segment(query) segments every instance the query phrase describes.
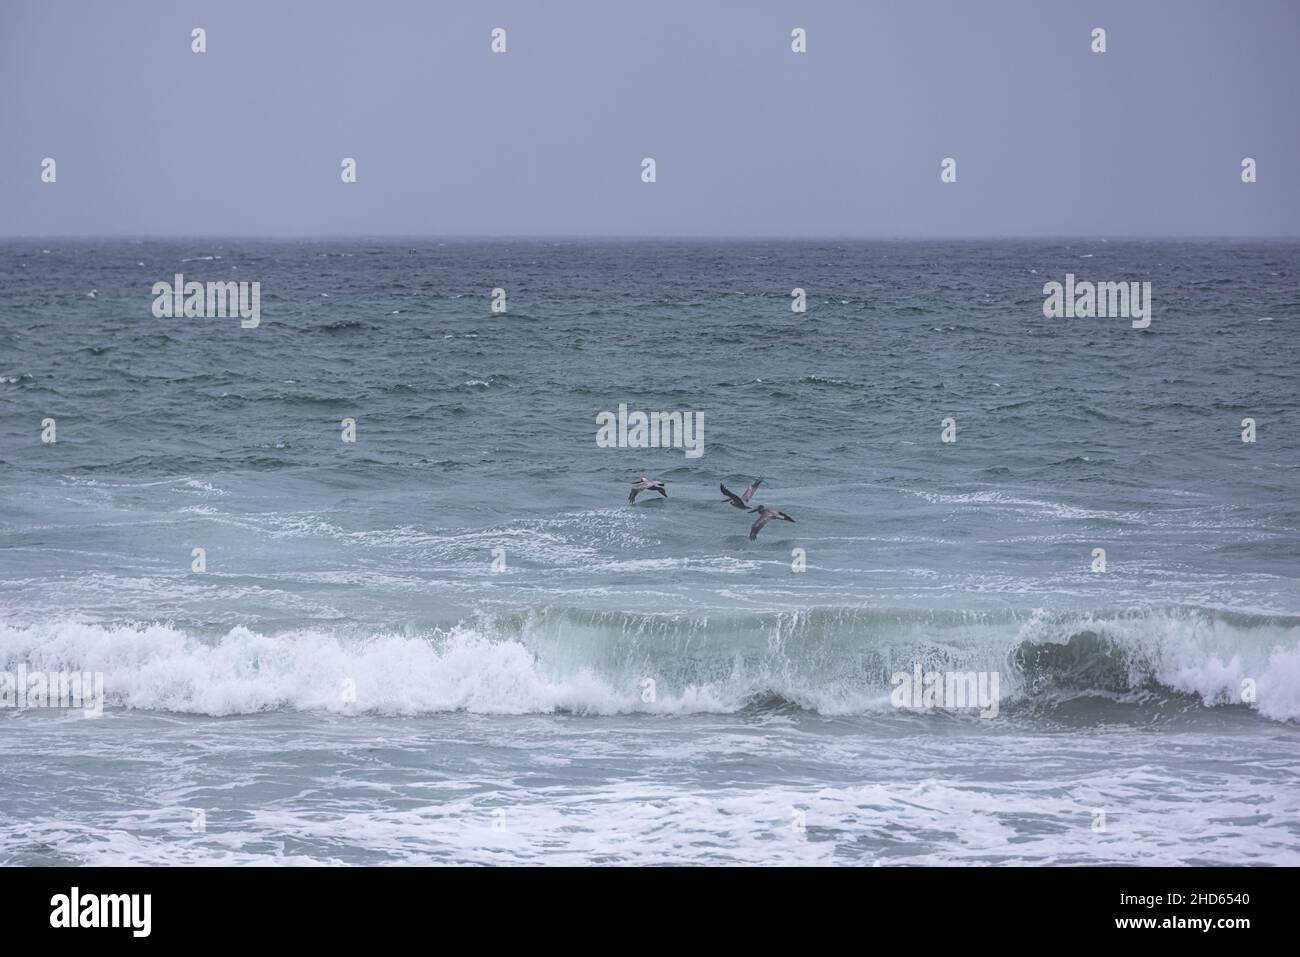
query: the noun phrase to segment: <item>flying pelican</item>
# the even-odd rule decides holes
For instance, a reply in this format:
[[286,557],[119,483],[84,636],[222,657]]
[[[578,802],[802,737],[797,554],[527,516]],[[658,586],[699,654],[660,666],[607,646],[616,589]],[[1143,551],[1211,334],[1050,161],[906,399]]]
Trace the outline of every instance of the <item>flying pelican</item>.
[[774,519],[778,519],[794,523],[795,519],[776,509],[761,505],[747,510],[759,513],[759,518],[751,527],[749,537],[751,541],[756,539],[759,532],[767,523]]
[[758,479],[751,483],[742,495],[738,496],[727,488],[724,483],[719,485],[722,492],[726,497],[723,501],[728,501],[735,507],[748,510],[748,502],[763,480]]
[[632,504],[638,494],[643,491],[653,491],[658,492],[666,498],[667,493],[663,482],[648,480],[645,476],[641,476],[632,486],[628,498],[628,503]]

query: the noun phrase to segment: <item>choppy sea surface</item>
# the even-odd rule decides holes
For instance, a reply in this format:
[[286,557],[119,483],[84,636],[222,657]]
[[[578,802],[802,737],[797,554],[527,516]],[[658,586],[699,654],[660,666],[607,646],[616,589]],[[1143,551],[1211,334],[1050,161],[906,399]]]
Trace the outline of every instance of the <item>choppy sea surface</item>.
[[[183,863],[1300,864],[1300,394],[1300,243],[1134,242],[69,241],[49,239],[0,243],[0,670],[102,672],[103,716],[50,708],[0,707],[0,864]],[[155,318],[152,286],[179,273],[188,281],[260,281],[260,325],[245,329],[236,318]],[[1043,318],[1044,282],[1151,281],[1153,320]],[[596,416],[627,408],[704,414],[704,451],[598,447]],[[897,673],[996,675],[997,708],[896,707]],[[738,490],[761,475],[756,501],[790,513],[748,540],[751,517],[722,502],[719,482]],[[638,475],[665,480],[669,495],[625,500]],[[793,288],[807,290],[807,313],[791,312]]]

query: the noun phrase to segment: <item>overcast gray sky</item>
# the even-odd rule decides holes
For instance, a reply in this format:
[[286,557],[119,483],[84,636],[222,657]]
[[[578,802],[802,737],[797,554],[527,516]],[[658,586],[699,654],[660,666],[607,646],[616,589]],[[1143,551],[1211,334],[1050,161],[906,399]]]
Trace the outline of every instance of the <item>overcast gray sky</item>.
[[[1295,0],[1152,0],[1090,3],[966,0],[647,0],[244,2],[0,0],[0,235],[235,235],[991,236],[1004,235],[1197,236],[1300,234],[1300,108],[1300,3]],[[340,182],[342,158],[358,160],[358,183]],[[1242,157],[1258,161],[1258,183],[1241,183]],[[942,158],[957,159],[957,183],[940,183]],[[488,49],[494,26],[508,31],[505,55]],[[190,52],[193,27],[206,28],[208,53]],[[1089,51],[1093,27],[1107,29],[1107,53]],[[790,31],[806,28],[808,53],[791,52]],[[44,157],[57,160],[57,183],[40,182]],[[641,159],[657,161],[657,183],[641,182]]]

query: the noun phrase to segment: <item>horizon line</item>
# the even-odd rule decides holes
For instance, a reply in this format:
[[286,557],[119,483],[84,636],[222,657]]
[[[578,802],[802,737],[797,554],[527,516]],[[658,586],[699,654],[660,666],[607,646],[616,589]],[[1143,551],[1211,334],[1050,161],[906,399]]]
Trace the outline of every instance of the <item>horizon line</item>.
[[1300,234],[1203,234],[1181,235],[1142,234],[986,234],[950,235],[778,234],[686,234],[522,233],[518,234],[330,233],[309,234],[277,233],[253,234],[225,233],[157,233],[151,234],[30,233],[26,234],[0,234],[0,242],[33,241],[188,241],[193,240],[216,241],[504,241],[713,242],[989,242],[1001,241],[1186,242],[1300,241]]

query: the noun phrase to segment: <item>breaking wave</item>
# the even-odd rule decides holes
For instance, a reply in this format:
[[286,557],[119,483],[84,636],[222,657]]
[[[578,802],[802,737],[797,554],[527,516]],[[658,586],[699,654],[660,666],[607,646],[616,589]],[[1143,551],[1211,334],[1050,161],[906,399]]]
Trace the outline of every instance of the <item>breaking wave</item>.
[[445,627],[401,627],[389,631],[307,628],[268,634],[240,626],[224,633],[201,633],[166,623],[101,624],[71,619],[22,627],[0,624],[0,670],[103,672],[108,707],[217,715],[288,709],[337,713],[418,714],[453,711],[499,714],[703,713],[798,708],[832,716],[889,710],[893,674],[913,671],[998,672],[1003,707],[1035,709],[1091,697],[1133,703],[1179,699],[1192,707],[1240,707],[1274,720],[1300,719],[1300,618],[1243,614],[1183,607],[1084,614],[956,612],[830,608],[780,614],[707,616],[649,615],[549,607],[534,612],[475,616]]

